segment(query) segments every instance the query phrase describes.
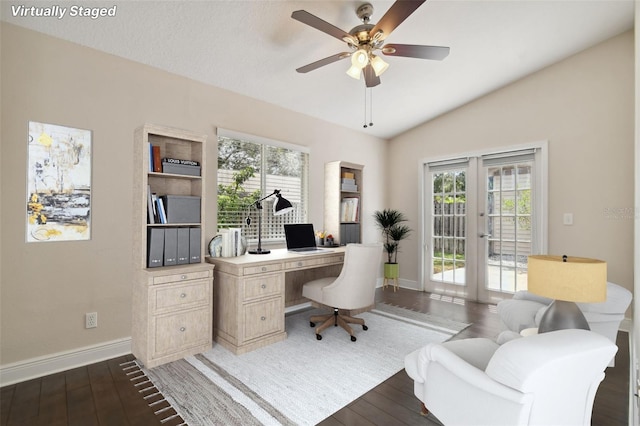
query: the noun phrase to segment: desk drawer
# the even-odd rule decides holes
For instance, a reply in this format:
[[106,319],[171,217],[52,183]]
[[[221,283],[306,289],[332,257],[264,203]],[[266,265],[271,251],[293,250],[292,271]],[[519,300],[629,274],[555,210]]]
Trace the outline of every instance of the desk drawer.
[[283,294],[284,289],[282,273],[263,276],[245,279],[244,286],[244,295],[243,300],[247,301],[252,299],[263,298],[269,296]]
[[333,264],[344,263],[344,254],[337,254],[329,257],[325,257],[324,259],[324,263],[327,264]]
[[178,309],[183,309],[205,305],[209,305],[211,300],[211,282],[208,280],[200,280],[198,281],[190,281],[189,283],[152,287],[152,296],[151,300],[153,304],[151,308],[154,313],[166,312]]
[[155,344],[154,347],[154,356],[160,356],[172,353],[180,352],[191,347],[201,345],[210,342],[212,333],[211,332],[210,308],[207,307],[202,309],[178,314],[154,317],[153,322],[153,328]]
[[163,284],[191,280],[207,278],[211,276],[211,270],[206,270],[204,271],[199,271],[187,272],[175,274],[170,274],[161,276],[157,276],[153,277],[153,284]]
[[320,266],[325,264],[325,258],[308,258],[306,259],[300,259],[286,262],[285,266],[287,270],[294,269],[308,268],[316,266]]
[[244,337],[243,341],[247,341],[265,336],[274,333],[284,331],[284,305],[282,296],[269,300],[248,304],[244,306]]
[[279,263],[275,264],[269,264],[251,267],[245,267],[243,270],[243,274],[246,275],[262,274],[272,272],[276,272],[282,270],[282,265]]

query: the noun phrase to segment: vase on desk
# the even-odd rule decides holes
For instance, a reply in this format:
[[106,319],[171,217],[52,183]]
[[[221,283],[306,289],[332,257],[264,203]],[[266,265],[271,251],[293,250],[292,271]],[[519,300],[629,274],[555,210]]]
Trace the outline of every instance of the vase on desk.
[[324,246],[324,243],[325,239],[319,237],[318,240],[317,245],[320,246]]

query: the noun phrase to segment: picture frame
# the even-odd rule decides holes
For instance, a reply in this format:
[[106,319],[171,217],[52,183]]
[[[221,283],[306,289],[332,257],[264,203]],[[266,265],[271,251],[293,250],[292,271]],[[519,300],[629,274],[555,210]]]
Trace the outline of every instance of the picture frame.
[[26,242],[78,241],[91,240],[91,213],[92,151],[92,131],[53,124],[30,121],[28,131],[27,181],[26,208]]

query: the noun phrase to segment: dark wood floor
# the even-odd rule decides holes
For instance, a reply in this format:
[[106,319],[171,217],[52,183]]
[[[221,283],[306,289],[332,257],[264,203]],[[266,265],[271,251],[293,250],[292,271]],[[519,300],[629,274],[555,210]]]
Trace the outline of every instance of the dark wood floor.
[[[145,383],[145,379],[136,368],[130,366],[134,356],[130,355],[1,388],[0,426],[71,425],[161,425],[175,426],[183,421],[153,388]],[[356,426],[373,425],[438,425],[437,419],[420,416],[418,401],[413,394],[413,383],[403,370],[320,423],[321,426],[342,425]],[[479,304],[402,289],[395,293],[388,288],[384,291],[379,289],[377,295],[378,300],[415,310],[474,324],[453,338],[482,337],[496,338],[501,329],[500,322],[493,305]],[[620,331],[617,342],[619,347],[615,367],[607,369],[605,379],[600,386],[595,401],[592,419],[592,425],[628,425],[628,389],[629,355],[628,334]]]

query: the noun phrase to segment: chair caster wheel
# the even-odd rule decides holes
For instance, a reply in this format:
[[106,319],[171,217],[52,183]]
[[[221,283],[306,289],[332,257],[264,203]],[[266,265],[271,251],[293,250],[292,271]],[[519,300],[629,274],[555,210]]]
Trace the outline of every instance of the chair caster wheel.
[[357,340],[355,336],[351,336],[351,341],[354,342]]
[[315,327],[315,323],[314,322],[310,322],[310,327]]
[[364,331],[368,330],[368,327],[366,325],[364,325],[362,326],[363,330],[366,330]]
[[316,334],[316,339],[318,340],[322,340],[322,336],[320,334]]

